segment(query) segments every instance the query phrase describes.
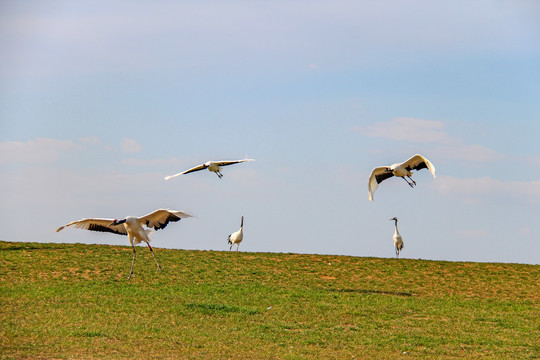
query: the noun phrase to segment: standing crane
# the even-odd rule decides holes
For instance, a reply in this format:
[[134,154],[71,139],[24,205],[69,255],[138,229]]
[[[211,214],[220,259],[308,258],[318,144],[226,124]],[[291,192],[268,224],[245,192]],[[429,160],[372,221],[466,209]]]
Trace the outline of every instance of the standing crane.
[[168,176],[165,177],[165,181],[175,177],[193,172],[202,170],[207,169],[212,172],[216,173],[217,176],[221,179],[223,176],[220,171],[221,171],[221,167],[239,163],[250,161],[256,161],[253,159],[246,159],[239,160],[217,161],[210,161],[174,175]]
[[[55,232],[58,232],[65,228],[70,227],[94,231],[109,232],[121,235],[127,235],[133,251],[133,255],[130,272],[127,278],[130,279],[133,273],[133,269],[136,256],[135,245],[145,241],[154,258],[157,268],[157,272],[161,271],[161,268],[150,244],[151,239],[149,235],[152,231],[152,229],[157,230],[165,228],[169,222],[176,222],[182,219],[192,217],[188,214],[180,211],[159,209],[142,217],[135,217],[129,216],[121,220],[113,219],[90,218],[74,221],[58,228]],[[144,225],[148,229],[143,229]]]
[[395,247],[396,254],[396,258],[400,257],[399,256],[400,251],[403,249],[404,245],[402,237],[399,233],[397,224],[398,222],[397,216],[393,218],[388,220],[393,221],[395,221],[395,232],[393,236],[393,240]]
[[241,226],[239,230],[229,235],[228,240],[228,244],[230,244],[230,250],[232,250],[232,246],[237,243],[237,252],[239,247],[239,246],[243,239],[243,224],[244,218],[242,215],[241,220]]
[[435,168],[431,162],[426,158],[417,154],[402,163],[398,163],[388,166],[378,167],[372,170],[368,183],[369,197],[368,196],[369,201],[373,201],[373,195],[381,182],[391,177],[395,176],[403,178],[409,186],[413,187],[416,186],[416,182],[411,178],[412,174],[412,170],[419,170],[427,168],[435,179]]

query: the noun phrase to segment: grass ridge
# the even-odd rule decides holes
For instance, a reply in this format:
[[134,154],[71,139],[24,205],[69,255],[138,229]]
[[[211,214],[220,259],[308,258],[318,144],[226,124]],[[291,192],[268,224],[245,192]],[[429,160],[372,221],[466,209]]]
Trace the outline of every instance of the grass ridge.
[[500,358],[533,359],[539,357],[539,266],[523,264],[457,262],[283,253],[259,253],[177,250],[153,248],[164,270],[157,274],[151,253],[140,249],[133,278],[126,280],[131,258],[131,248],[124,246],[45,243],[20,243],[0,241],[0,359],[125,359],[129,358],[184,359],[289,359],[312,358],[337,359],[362,358],[382,359],[395,358]]

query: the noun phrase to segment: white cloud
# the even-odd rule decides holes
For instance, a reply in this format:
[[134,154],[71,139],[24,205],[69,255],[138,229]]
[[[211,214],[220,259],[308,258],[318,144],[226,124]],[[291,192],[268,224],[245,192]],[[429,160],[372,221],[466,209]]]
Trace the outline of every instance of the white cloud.
[[540,155],[525,155],[524,158],[525,163],[530,164],[528,165],[536,168],[540,167]]
[[9,141],[0,143],[0,164],[15,163],[29,163],[33,164],[44,163],[51,163],[58,159],[61,152],[79,150],[80,146],[71,141],[46,138],[37,138],[37,139],[24,142]]
[[377,122],[364,128],[355,128],[366,135],[372,137],[400,141],[420,142],[424,143],[435,142],[447,142],[452,139],[444,132],[444,123],[438,121],[409,118],[398,118],[385,122]]
[[439,192],[445,194],[456,194],[467,197],[483,197],[492,195],[501,196],[518,196],[536,202],[540,201],[540,180],[528,182],[526,181],[504,181],[493,179],[488,177],[474,178],[459,178],[451,176],[439,176],[432,186]]
[[179,158],[158,158],[150,159],[130,158],[126,158],[122,160],[122,164],[130,166],[148,167],[165,166],[169,166],[173,172],[178,170],[182,167],[186,167],[188,163],[186,160]]
[[[216,60],[223,64],[223,41],[231,48],[244,50],[231,52],[231,63],[252,57],[258,60],[267,56],[272,64],[275,54],[286,54],[293,59],[307,53],[321,61],[346,58],[356,64],[372,57],[364,54],[380,53],[389,59],[388,52],[416,54],[415,59],[424,52],[443,51],[455,53],[460,51],[529,50],[538,40],[535,13],[525,2],[509,2],[504,6],[493,6],[488,2],[460,2],[460,6],[452,2],[414,1],[389,5],[385,2],[348,1],[335,2],[319,1],[310,2],[308,7],[302,2],[269,2],[253,4],[243,1],[223,2],[165,2],[157,6],[150,2],[134,6],[130,3],[119,2],[99,4],[83,2],[68,6],[46,6],[29,10],[23,5],[5,6],[0,13],[0,40],[8,50],[0,61],[0,72],[11,73],[15,70],[55,73],[134,68],[146,68],[150,63],[157,67],[172,66],[188,62],[194,64]],[[329,45],[322,50],[318,43],[322,41]],[[21,61],[28,65],[20,68]],[[163,47],[163,43],[176,45]],[[50,52],[50,46],[58,51]],[[156,52],[166,56],[155,56]]]
[[396,118],[386,122],[377,122],[365,127],[356,127],[353,129],[371,137],[420,144],[427,144],[433,147],[430,152],[440,158],[446,158],[470,161],[495,161],[500,160],[503,156],[494,150],[478,144],[465,144],[461,139],[448,135],[443,122],[439,121],[411,118]]
[[493,162],[501,160],[504,156],[493,149],[477,144],[471,144],[473,145],[464,144],[459,141],[455,141],[455,142],[445,145],[438,146],[431,151],[436,156],[440,158],[447,158],[461,160],[480,162],[488,161]]
[[128,138],[124,138],[122,144],[122,148],[123,152],[128,153],[136,153],[141,152],[143,151],[143,147],[136,140]]
[[85,144],[97,145],[101,143],[101,141],[98,137],[94,136],[89,136],[91,137],[83,137],[79,138],[79,142]]

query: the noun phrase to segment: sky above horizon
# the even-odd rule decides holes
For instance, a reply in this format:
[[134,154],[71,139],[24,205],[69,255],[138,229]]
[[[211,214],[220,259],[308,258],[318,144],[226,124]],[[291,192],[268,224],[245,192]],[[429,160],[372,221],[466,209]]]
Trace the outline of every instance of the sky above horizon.
[[[254,1],[148,1],[53,1],[5,1],[0,6],[0,240],[128,245],[126,236],[77,230],[54,232],[57,227],[81,218],[119,218],[144,215],[158,208],[182,209],[194,215],[153,234],[153,247],[228,251],[227,236],[239,228],[241,215],[245,217],[243,251],[308,253],[384,257],[394,257],[392,217],[397,216],[405,245],[401,257],[433,260],[540,263],[536,231],[540,210],[540,3],[533,1]],[[412,175],[418,186],[413,189],[394,177],[380,184],[372,202],[368,201],[367,181],[372,168],[404,161],[416,153],[426,156],[436,166],[436,180],[425,169]],[[242,159],[247,155],[257,161],[225,167],[221,181],[212,172],[198,172],[166,181],[162,178],[210,160]]]

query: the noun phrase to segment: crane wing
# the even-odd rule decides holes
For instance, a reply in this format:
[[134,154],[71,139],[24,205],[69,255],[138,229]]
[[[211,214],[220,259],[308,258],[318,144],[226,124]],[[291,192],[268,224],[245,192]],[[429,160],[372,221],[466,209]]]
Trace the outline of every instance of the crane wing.
[[73,227],[87,230],[105,232],[109,232],[121,235],[127,235],[127,232],[123,224],[111,225],[111,223],[115,220],[113,219],[88,218],[71,222],[65,225],[58,228],[55,232],[58,232],[65,228],[69,227]]
[[369,198],[368,196],[369,201],[372,201],[374,192],[378,189],[378,184],[385,180],[386,179],[391,177],[394,176],[392,172],[388,171],[388,167],[378,167],[374,169],[373,169],[369,179],[368,182]]
[[421,155],[417,154],[416,154],[401,165],[409,171],[413,170],[417,170],[417,171],[422,169],[427,168],[433,176],[435,179],[436,175],[435,172],[435,168],[431,162],[426,158]]
[[240,160],[236,160],[220,161],[215,161],[214,163],[219,166],[226,166],[230,165],[244,162],[249,161],[256,161],[253,159],[244,159]]
[[165,177],[165,180],[168,180],[175,177],[185,174],[206,169],[209,166],[205,164],[201,164],[185,171],[178,173],[174,175],[168,176]]
[[155,211],[142,217],[138,220],[141,225],[145,225],[150,228],[157,230],[165,228],[169,222],[175,222],[180,220],[183,218],[188,218],[192,216],[188,214],[180,211],[163,209],[159,209]]

